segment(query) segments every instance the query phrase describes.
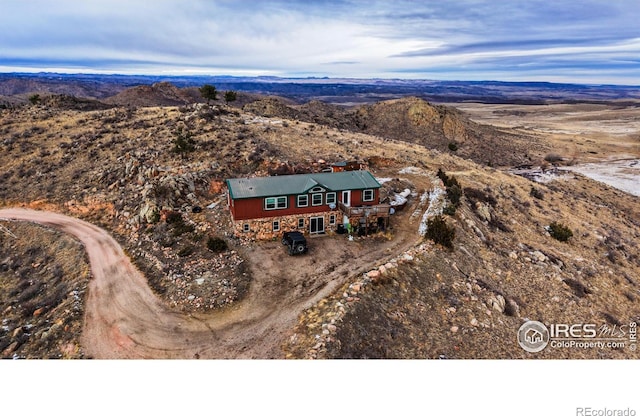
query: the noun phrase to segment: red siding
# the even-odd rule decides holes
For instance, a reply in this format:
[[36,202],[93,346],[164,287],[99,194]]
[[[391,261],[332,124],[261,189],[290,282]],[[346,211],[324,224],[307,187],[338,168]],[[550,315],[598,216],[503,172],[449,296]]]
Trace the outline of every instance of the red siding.
[[375,205],[379,204],[379,190],[374,188],[374,196],[373,201],[368,201],[364,202],[362,201],[363,197],[363,190],[351,190],[351,206],[355,207],[360,206],[368,206]]
[[312,206],[301,208],[296,207],[296,196],[288,196],[288,208],[286,209],[264,210],[264,198],[245,199],[241,199],[233,201],[233,206],[231,210],[234,220],[244,220],[258,218],[264,218],[291,215],[308,214],[318,212],[325,212],[330,211],[329,205]]
[[[259,218],[265,218],[290,215],[294,215],[309,214],[319,212],[325,212],[330,211],[329,205],[311,206],[303,208],[296,208],[297,196],[288,196],[288,209],[264,210],[264,198],[259,198],[230,200],[230,210],[235,220],[245,220]],[[351,206],[374,205],[379,204],[379,190],[374,188],[374,201],[362,202],[362,190],[351,190]],[[337,199],[340,200],[341,192],[337,192]],[[309,197],[309,204],[311,204],[311,197]]]

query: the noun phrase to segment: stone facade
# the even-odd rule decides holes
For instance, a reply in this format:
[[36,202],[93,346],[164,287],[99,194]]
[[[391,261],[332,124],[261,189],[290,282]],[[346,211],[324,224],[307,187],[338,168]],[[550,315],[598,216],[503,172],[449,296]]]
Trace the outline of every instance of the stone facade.
[[[233,221],[234,231],[235,235],[239,237],[260,240],[279,238],[284,231],[300,231],[307,235],[311,233],[312,221],[316,227],[322,225],[325,233],[332,233],[336,231],[338,224],[342,224],[344,214],[338,210],[333,210],[328,212],[322,212],[310,214],[293,215]],[[274,221],[278,226],[274,228]],[[320,222],[319,218],[323,219]]]

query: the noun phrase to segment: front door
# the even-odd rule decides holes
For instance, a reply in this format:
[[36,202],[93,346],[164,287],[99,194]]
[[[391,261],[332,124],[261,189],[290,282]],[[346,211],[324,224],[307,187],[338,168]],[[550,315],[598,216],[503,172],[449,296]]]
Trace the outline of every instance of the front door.
[[347,191],[343,191],[342,194],[342,202],[346,207],[350,206],[350,201],[351,191],[349,190]]
[[324,233],[324,217],[311,217],[310,220],[310,232],[311,234],[315,234]]

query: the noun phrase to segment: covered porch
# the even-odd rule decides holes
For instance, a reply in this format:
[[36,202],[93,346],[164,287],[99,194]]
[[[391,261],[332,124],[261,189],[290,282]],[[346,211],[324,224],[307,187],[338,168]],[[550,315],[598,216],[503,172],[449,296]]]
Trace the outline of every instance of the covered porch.
[[367,206],[354,207],[348,206],[341,202],[337,203],[339,209],[344,215],[343,225],[346,227],[348,223],[354,231],[360,235],[366,235],[377,232],[386,230],[389,226],[390,212],[391,205],[387,204],[382,204]]

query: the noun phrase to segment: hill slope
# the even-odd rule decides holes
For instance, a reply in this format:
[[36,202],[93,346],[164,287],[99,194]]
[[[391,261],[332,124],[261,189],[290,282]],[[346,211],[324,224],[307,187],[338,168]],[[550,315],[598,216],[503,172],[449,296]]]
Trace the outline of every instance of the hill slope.
[[244,110],[264,116],[285,118],[320,124],[334,128],[364,133],[384,138],[419,144],[430,149],[454,153],[459,156],[488,166],[512,166],[531,162],[539,159],[549,150],[543,143],[523,133],[508,129],[498,129],[494,127],[473,122],[463,113],[453,108],[439,105],[433,105],[419,98],[410,97],[379,102],[375,104],[346,108],[317,101],[295,106],[273,98],[256,101],[245,106]]
[[124,106],[143,107],[166,106],[173,106],[184,105],[203,101],[197,89],[198,88],[180,89],[169,83],[163,82],[150,85],[145,85],[129,88],[113,96],[103,99],[106,103]]
[[[289,119],[267,118],[228,107],[212,108],[199,104],[179,107],[116,108],[87,111],[39,106],[0,110],[0,166],[0,206],[20,205],[63,212],[100,225],[114,234],[146,276],[156,295],[177,312],[196,313],[204,319],[243,301],[250,287],[260,280],[263,293],[282,292],[311,298],[325,287],[316,286],[326,272],[316,267],[326,256],[309,257],[299,283],[280,278],[266,281],[264,264],[279,263],[278,242],[255,243],[231,236],[223,182],[224,178],[266,174],[283,166],[320,171],[327,162],[356,159],[366,162],[376,177],[384,179],[386,191],[414,190],[405,214],[411,228],[394,230],[387,235],[354,241],[350,249],[359,252],[383,248],[385,239],[416,237],[435,172],[440,168],[457,178],[464,191],[459,209],[447,220],[456,230],[453,252],[428,244],[409,253],[384,253],[399,258],[377,278],[364,281],[359,269],[379,267],[375,262],[353,264],[337,255],[331,257],[340,264],[342,288],[301,315],[299,327],[269,334],[270,358],[292,357],[531,358],[513,342],[518,328],[526,318],[548,322],[593,322],[610,326],[639,320],[640,224],[636,198],[571,173],[542,185],[452,154],[428,149],[420,144]],[[472,123],[454,121],[457,114],[412,99],[380,104],[364,110],[361,119],[373,123],[390,111],[390,127],[412,123],[410,129],[444,135],[441,143],[468,134],[459,151],[477,134]],[[546,349],[540,358],[580,357],[639,357],[628,349],[577,351]],[[566,244],[552,239],[544,228],[555,220],[568,225],[575,234]],[[349,119],[342,111],[329,116],[324,105],[319,109],[293,108],[298,114]],[[205,247],[208,236],[223,237],[230,249],[216,254]],[[176,151],[176,139],[192,140],[192,151]],[[13,345],[13,331],[2,331],[2,345]],[[329,235],[330,247],[351,242]],[[29,325],[33,317],[25,314],[20,326]],[[26,248],[38,243],[35,239],[22,245]],[[195,213],[193,207],[211,207]],[[10,271],[0,278],[14,279]],[[215,358],[215,347],[206,352]]]

